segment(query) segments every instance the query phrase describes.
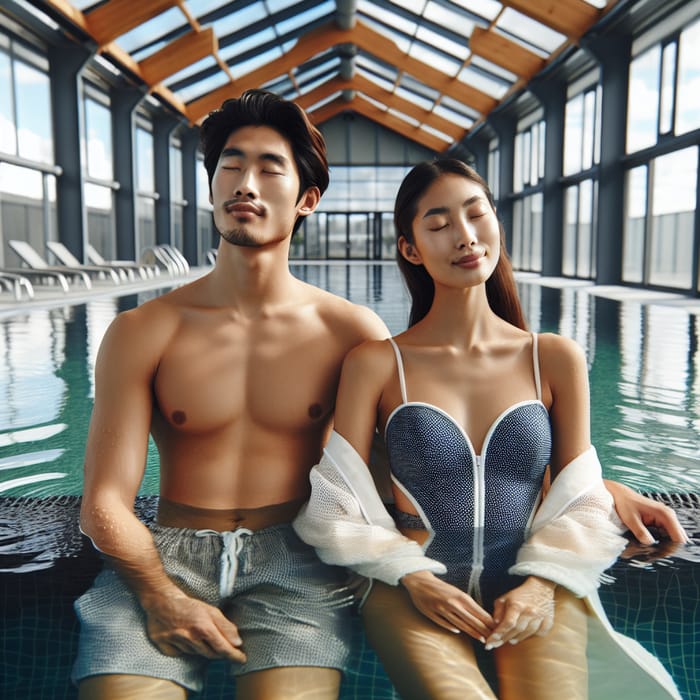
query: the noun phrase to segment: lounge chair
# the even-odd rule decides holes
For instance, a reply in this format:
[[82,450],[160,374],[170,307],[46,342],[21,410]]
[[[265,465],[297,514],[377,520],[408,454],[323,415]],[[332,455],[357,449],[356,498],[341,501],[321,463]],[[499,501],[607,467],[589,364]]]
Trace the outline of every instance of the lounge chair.
[[82,270],[93,278],[100,279],[109,278],[115,284],[119,284],[127,279],[126,273],[111,267],[107,266],[86,265],[81,263],[70,251],[63,243],[55,241],[48,241],[46,244],[47,248],[51,253],[61,264],[71,268]]
[[88,260],[93,264],[105,267],[112,267],[118,270],[122,270],[130,279],[135,279],[135,274],[137,274],[143,279],[152,278],[160,274],[160,268],[156,265],[151,265],[143,263],[138,263],[134,261],[118,260],[106,260],[91,243],[86,244],[86,252]]
[[0,287],[10,292],[14,295],[15,300],[21,300],[24,292],[29,300],[34,298],[34,290],[30,280],[19,274],[0,270]]
[[159,266],[166,270],[171,276],[179,276],[186,275],[189,270],[189,265],[181,252],[174,247],[166,244],[161,244],[147,247],[141,254],[141,262],[148,264],[154,264]]
[[50,266],[28,242],[9,239],[7,242],[10,247],[19,257],[26,267],[16,268],[3,268],[4,272],[18,274],[39,281],[48,281],[58,283],[66,293],[70,290],[68,279],[82,283],[86,289],[91,289],[92,285],[90,277],[85,271],[64,266]]

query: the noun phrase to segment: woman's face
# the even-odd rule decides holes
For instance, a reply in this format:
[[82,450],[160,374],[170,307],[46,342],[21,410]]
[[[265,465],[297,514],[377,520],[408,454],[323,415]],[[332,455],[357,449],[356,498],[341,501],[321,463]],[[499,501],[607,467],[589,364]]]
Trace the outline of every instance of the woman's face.
[[423,264],[435,282],[449,285],[472,286],[486,281],[495,269],[500,253],[500,232],[497,217],[482,187],[477,183],[461,175],[446,172],[432,184],[418,202],[417,211],[412,223],[414,243],[410,245],[403,237],[398,241],[403,256],[414,264]]

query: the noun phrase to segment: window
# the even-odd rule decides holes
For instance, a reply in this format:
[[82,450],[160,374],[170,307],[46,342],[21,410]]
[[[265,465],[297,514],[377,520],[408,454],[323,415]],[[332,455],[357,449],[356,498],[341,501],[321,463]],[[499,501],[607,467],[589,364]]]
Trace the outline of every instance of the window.
[[623,258],[623,277],[625,281],[673,288],[688,289],[692,288],[693,255],[698,159],[698,148],[694,146],[651,159],[648,165],[640,166],[629,171],[627,177]]
[[700,128],[700,104],[697,99],[700,82],[700,65],[697,60],[697,47],[700,40],[700,19],[681,31],[677,37],[672,36],[654,45],[633,59],[630,66],[630,79],[628,103],[627,152],[631,153],[654,146],[662,136],[677,136]]
[[156,241],[155,228],[155,201],[157,197],[155,190],[154,151],[153,136],[149,126],[142,122],[136,127],[135,134],[136,188],[137,192],[136,203],[137,234],[136,239],[138,256],[145,249],[155,245]]
[[[56,177],[60,172],[55,163],[51,116],[52,111],[47,59],[34,49],[29,49],[9,35],[0,32],[0,230],[6,237],[27,241],[43,254],[46,241],[54,238],[57,227],[56,206]],[[2,233],[0,233],[0,265],[19,266],[18,258],[6,245]]]
[[115,184],[113,180],[114,175],[112,141],[112,126],[108,95],[94,89],[89,84],[84,84],[83,97],[83,105],[84,113],[82,143],[84,179],[84,204],[87,214],[88,240],[105,258],[114,258],[116,254],[115,243],[114,190]]

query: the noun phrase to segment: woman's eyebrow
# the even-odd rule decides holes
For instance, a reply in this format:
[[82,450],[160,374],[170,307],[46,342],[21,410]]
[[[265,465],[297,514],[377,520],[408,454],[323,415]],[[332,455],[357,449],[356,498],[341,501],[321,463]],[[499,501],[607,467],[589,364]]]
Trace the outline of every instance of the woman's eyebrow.
[[[424,219],[436,215],[445,214],[449,211],[448,207],[435,207],[427,210],[422,218]],[[463,202],[463,207],[467,207],[476,202],[477,202],[484,198],[480,195],[474,195]]]

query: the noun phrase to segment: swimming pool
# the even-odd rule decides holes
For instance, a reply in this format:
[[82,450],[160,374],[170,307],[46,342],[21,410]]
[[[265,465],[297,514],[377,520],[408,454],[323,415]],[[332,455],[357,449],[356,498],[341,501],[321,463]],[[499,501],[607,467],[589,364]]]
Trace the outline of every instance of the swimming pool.
[[[576,339],[586,350],[590,369],[592,408],[592,434],[607,476],[674,502],[695,543],[671,554],[661,547],[641,549],[615,566],[616,584],[604,588],[601,595],[614,624],[652,649],[669,667],[686,699],[700,699],[698,609],[700,442],[700,317],[680,306],[634,298],[620,302],[599,296],[574,282],[560,287],[544,286],[536,278],[522,277],[518,284],[532,330],[558,332]],[[152,296],[154,291],[135,295],[93,299],[84,304],[37,309],[0,317],[0,552],[0,586],[5,622],[0,640],[4,669],[0,697],[74,698],[66,678],[74,654],[76,633],[70,602],[93,578],[98,562],[75,528],[82,475],[83,450],[92,403],[94,362],[101,337],[115,314]],[[322,263],[291,266],[298,277],[375,309],[394,333],[405,327],[409,304],[395,264]],[[393,694],[370,651],[358,643],[358,656],[344,688],[343,698],[391,698]],[[145,517],[152,515],[157,487],[157,455],[152,445],[138,507]],[[206,699],[222,697],[224,681],[215,665]]]

